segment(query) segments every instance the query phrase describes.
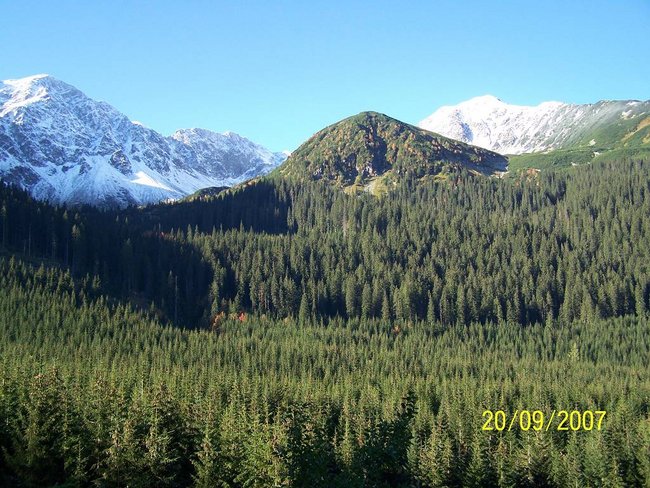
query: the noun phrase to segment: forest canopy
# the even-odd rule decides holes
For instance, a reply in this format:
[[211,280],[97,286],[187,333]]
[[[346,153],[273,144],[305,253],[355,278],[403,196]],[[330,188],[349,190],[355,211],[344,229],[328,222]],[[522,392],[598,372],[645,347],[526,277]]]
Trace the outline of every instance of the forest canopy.
[[[478,177],[459,170],[442,182],[405,180],[385,196],[350,195],[318,182],[295,183],[274,176],[206,198],[117,212],[49,206],[8,185],[0,187],[0,484],[22,486],[482,486],[645,486],[650,479],[650,328],[650,167],[644,162],[627,160],[502,179]],[[607,410],[602,431],[482,431],[484,410],[519,410]]]

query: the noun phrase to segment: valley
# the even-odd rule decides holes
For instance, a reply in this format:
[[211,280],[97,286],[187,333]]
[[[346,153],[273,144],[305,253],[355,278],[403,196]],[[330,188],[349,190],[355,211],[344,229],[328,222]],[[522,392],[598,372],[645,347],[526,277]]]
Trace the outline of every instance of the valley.
[[[361,112],[323,128],[289,154],[272,152],[236,134],[187,128],[166,137],[131,121],[116,110],[49,76],[7,81],[0,90],[0,486],[327,487],[645,486],[650,478],[650,164],[646,102],[601,102],[585,106],[558,104],[513,108],[491,96],[437,112],[418,127],[377,112]],[[547,418],[564,411],[569,422],[499,422],[498,412],[514,420],[518,413]],[[495,428],[486,429],[485,412],[495,412]],[[597,427],[584,420],[602,411]]]

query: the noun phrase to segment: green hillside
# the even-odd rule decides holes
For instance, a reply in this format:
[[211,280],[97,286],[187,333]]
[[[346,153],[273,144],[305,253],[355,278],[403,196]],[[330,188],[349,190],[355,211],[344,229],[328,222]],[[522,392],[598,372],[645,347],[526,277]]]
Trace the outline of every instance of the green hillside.
[[394,185],[399,178],[421,178],[461,169],[467,169],[477,173],[490,174],[504,170],[507,163],[505,158],[495,153],[449,139],[375,112],[364,112],[355,116],[347,118],[320,131],[298,148],[276,172],[286,177],[297,179],[323,180],[343,188],[354,189],[365,189],[375,192],[380,192]]
[[215,196],[228,189],[230,187],[210,187],[201,189],[186,197],[182,200],[189,201],[205,199],[208,199]]
[[635,108],[635,112],[626,118],[620,116],[620,110],[615,112],[614,116],[605,116],[592,126],[576,131],[560,149],[550,151],[509,156],[509,169],[513,171],[529,168],[543,169],[556,168],[564,168],[592,162],[607,161],[623,158],[643,158],[650,154],[650,120],[647,101]]

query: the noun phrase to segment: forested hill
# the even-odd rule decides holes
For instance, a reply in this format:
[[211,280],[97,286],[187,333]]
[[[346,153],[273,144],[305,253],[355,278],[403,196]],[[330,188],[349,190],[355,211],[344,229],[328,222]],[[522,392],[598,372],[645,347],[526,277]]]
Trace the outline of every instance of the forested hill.
[[447,182],[424,184],[408,179],[380,200],[367,195],[349,196],[320,183],[265,180],[211,198],[120,213],[55,208],[31,200],[25,193],[6,187],[1,188],[3,248],[8,252],[69,267],[75,277],[96,276],[106,294],[155,306],[167,319],[188,327],[205,327],[218,312],[244,312],[281,318],[326,319],[334,316],[409,320],[430,319],[444,324],[508,320],[519,323],[598,318],[646,312],[650,293],[649,194],[650,171],[646,163],[622,162],[577,169],[567,174],[541,173],[537,178],[508,181],[474,178],[460,172]]
[[364,112],[338,122],[318,132],[291,154],[287,160],[276,172],[286,177],[302,180],[323,180],[340,187],[353,189],[365,189],[372,192],[383,192],[404,178],[422,178],[461,169],[488,174],[506,170],[508,160],[499,154],[432,133],[376,112]]
[[[24,192],[0,184],[0,486],[188,486],[433,487],[646,486],[650,478],[650,389],[648,316],[650,293],[650,166],[644,161],[625,160],[512,179],[478,178],[460,169],[441,181],[404,177],[380,199],[365,193],[349,195],[326,182],[271,178],[189,201],[120,212],[58,208],[34,201]],[[485,410],[520,411],[607,411],[602,428],[578,431],[550,429],[483,430]]]

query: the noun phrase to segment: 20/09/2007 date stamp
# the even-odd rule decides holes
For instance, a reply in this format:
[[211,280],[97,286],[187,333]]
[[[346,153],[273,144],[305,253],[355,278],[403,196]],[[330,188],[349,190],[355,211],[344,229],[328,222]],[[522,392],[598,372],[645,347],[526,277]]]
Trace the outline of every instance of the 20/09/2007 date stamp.
[[582,431],[602,430],[606,411],[602,410],[570,410],[554,410],[547,414],[540,410],[516,410],[511,416],[502,410],[485,410],[482,415],[484,421],[481,431],[510,431],[516,429],[524,431],[532,430],[537,431],[547,431],[551,430],[564,431]]

